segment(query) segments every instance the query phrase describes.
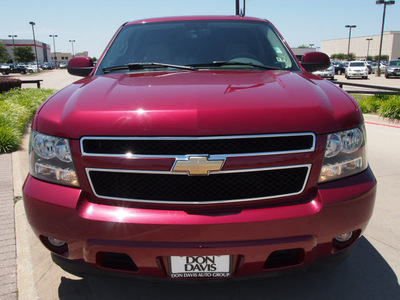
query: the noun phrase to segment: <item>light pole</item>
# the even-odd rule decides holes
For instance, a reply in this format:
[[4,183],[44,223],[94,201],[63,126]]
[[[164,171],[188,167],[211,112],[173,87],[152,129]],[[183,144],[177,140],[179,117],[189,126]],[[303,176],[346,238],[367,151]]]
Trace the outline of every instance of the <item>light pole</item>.
[[351,34],[351,30],[352,28],[356,28],[356,25],[345,25],[345,28],[349,28],[349,32],[348,47],[348,54],[347,59],[350,60],[350,46]]
[[7,36],[12,38],[13,46],[13,63],[14,61],[15,53],[14,55],[15,47],[15,43],[14,38],[18,36],[16,35],[9,35]]
[[35,50],[36,62],[37,70],[39,73],[38,59],[36,45],[35,35],[34,28],[35,22],[31,22],[33,21],[29,22],[30,25],[32,25],[33,36],[34,42],[34,46]]
[[373,40],[372,38],[368,38],[366,39],[368,43],[367,52],[366,60],[367,59],[368,60],[369,53],[370,41]]
[[376,4],[382,4],[384,5],[382,23],[381,33],[380,44],[378,60],[377,76],[380,77],[381,73],[380,67],[382,47],[383,38],[384,26],[386,10],[386,5],[391,5],[395,4],[395,1],[391,1],[380,0],[376,1]]
[[77,42],[74,40],[69,40],[70,43],[71,41],[72,47],[72,56],[74,59],[74,42]]
[[56,70],[57,68],[57,57],[56,52],[55,41],[55,37],[58,37],[58,35],[50,35],[48,36],[53,38],[54,57],[54,62]]

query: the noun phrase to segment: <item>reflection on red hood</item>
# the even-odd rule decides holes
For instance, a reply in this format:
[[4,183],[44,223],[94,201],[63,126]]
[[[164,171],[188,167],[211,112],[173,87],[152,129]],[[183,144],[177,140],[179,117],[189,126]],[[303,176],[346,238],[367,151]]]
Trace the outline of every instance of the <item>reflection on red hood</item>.
[[44,133],[73,138],[90,135],[107,136],[188,136],[301,132],[311,131],[318,134],[336,131],[355,126],[362,122],[362,117],[355,102],[344,92],[333,84],[307,73],[280,71],[218,71],[198,70],[200,71],[117,73],[82,79],[60,91],[40,108],[40,121],[34,121],[33,128]]

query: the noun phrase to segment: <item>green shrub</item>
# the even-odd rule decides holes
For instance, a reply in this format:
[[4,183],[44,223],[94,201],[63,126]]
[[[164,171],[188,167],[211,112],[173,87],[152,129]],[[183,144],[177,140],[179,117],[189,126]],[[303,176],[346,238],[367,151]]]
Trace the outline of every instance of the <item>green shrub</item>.
[[360,107],[363,113],[376,113],[385,118],[392,119],[400,119],[400,95],[385,95],[380,94],[372,96],[353,95]]
[[8,153],[16,150],[20,147],[22,137],[20,133],[14,128],[6,126],[0,126],[0,153]]
[[379,115],[384,118],[393,119],[400,119],[400,97],[398,96],[392,96],[387,100],[382,102],[381,105],[378,110]]
[[383,100],[373,97],[368,97],[357,101],[363,113],[376,113],[381,104]]
[[5,153],[17,150],[21,142],[22,136],[27,125],[42,102],[46,100],[49,96],[55,92],[55,90],[43,89],[14,89],[7,92],[0,94],[0,153]]

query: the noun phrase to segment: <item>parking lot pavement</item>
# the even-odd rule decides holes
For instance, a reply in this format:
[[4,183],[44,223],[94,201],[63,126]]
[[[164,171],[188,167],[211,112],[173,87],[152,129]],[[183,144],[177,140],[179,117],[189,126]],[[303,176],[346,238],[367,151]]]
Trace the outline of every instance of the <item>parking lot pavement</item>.
[[[339,266],[305,273],[294,274],[282,277],[243,279],[239,280],[186,282],[165,280],[150,280],[113,278],[90,275],[80,278],[65,272],[53,263],[48,252],[40,243],[27,223],[22,200],[18,201],[15,207],[18,273],[18,299],[178,299],[325,299],[400,299],[400,202],[398,198],[400,191],[400,126],[386,123],[381,120],[366,116],[369,150],[369,161],[378,181],[378,189],[376,205],[373,217],[365,234],[354,247],[349,258]],[[21,193],[21,185],[28,171],[27,136],[25,136],[23,150],[13,153],[12,157],[14,176],[15,194]],[[400,79],[390,79],[390,83],[400,87]],[[60,82],[54,79],[46,79],[42,74],[44,82]],[[371,78],[367,83],[374,84],[375,80]],[[387,79],[377,78],[376,82]],[[61,71],[48,74],[57,74],[61,74]],[[74,76],[72,81],[79,78]],[[359,83],[364,80],[355,80]]]
[[[40,88],[56,89],[60,89],[75,81],[79,80],[81,78],[69,74],[66,69],[54,69],[52,70],[46,70],[39,73],[23,75],[21,74],[12,74],[5,76],[0,76],[1,77],[13,77],[18,78],[22,80],[27,79],[31,80],[42,79]],[[26,83],[22,85],[22,88],[36,88],[36,83]]]
[[[400,88],[400,77],[392,77],[388,79],[387,80],[383,74],[379,77],[378,77],[374,74],[369,74],[368,79],[356,78],[346,79],[344,75],[344,74],[340,75],[335,75],[335,77],[334,81],[338,81],[346,83],[354,83],[358,84],[375,85],[389,87]],[[347,86],[342,87],[346,90],[353,90],[356,88],[348,86]]]

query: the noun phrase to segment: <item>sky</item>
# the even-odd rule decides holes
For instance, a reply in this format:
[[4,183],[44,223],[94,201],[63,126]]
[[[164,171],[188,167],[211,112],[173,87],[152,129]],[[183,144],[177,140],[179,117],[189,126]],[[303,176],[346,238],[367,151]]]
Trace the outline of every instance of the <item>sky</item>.
[[[37,40],[49,44],[53,52],[53,39],[48,35],[59,35],[55,40],[56,52],[72,52],[72,45],[68,40],[75,40],[74,47],[75,52],[89,51],[89,56],[99,58],[113,35],[121,25],[127,21],[154,17],[192,15],[235,15],[235,0],[96,0],[87,1],[83,0],[51,1],[38,0],[0,0],[0,39],[9,39],[8,35],[18,35],[17,39],[33,39],[31,21],[35,22],[35,36]],[[286,40],[290,47],[313,44],[320,48],[322,40],[348,38],[349,30],[345,25],[357,25],[352,30],[352,37],[360,36],[380,35],[382,23],[383,5],[377,5],[375,0],[246,0],[246,16],[256,17],[270,20]],[[385,31],[400,31],[400,0],[396,0],[396,4],[386,7]]]

